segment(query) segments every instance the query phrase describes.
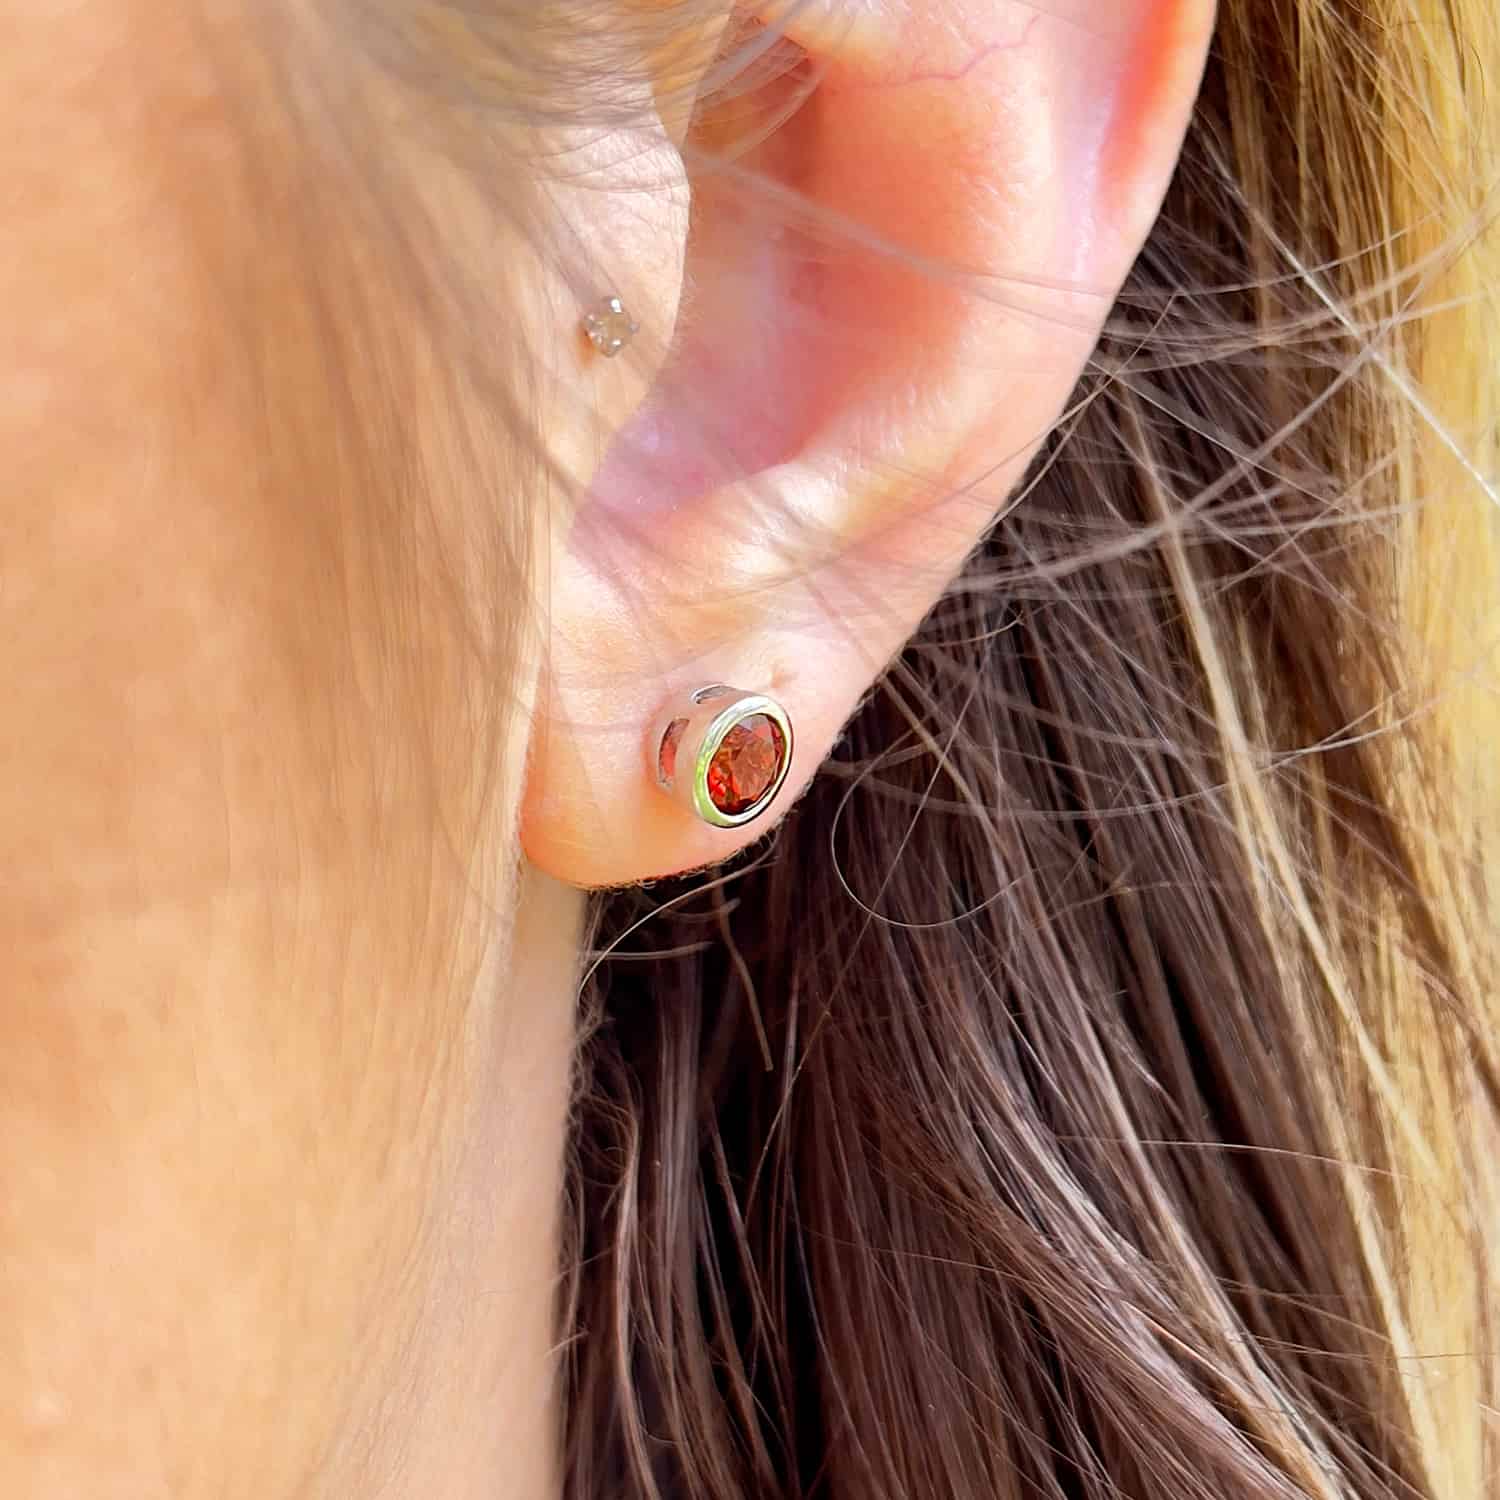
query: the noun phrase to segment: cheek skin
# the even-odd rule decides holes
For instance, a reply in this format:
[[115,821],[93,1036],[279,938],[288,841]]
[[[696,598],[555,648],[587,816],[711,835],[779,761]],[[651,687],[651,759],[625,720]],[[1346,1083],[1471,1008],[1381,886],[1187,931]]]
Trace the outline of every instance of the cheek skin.
[[[253,69],[248,30],[208,36],[193,5],[82,2],[0,13],[0,156],[9,254],[0,254],[0,447],[12,468],[1,505],[0,630],[8,661],[0,733],[0,997],[0,1328],[0,1495],[301,1494],[346,1420],[371,1435],[328,1492],[373,1492],[385,1433],[372,1407],[391,1392],[468,1376],[462,1349],[419,1345],[428,1250],[452,1174],[439,1143],[498,1070],[478,1063],[494,1013],[462,991],[483,939],[470,899],[494,922],[514,904],[508,872],[476,897],[457,818],[435,836],[430,745],[468,744],[452,719],[421,717],[372,671],[355,681],[349,634],[390,600],[360,597],[340,504],[363,494],[331,449],[341,421],[307,293],[309,239],[277,192],[295,148]],[[462,1013],[483,1037],[456,1042],[443,1028]],[[535,1243],[550,1256],[540,1194]],[[365,413],[380,392],[344,392]]]

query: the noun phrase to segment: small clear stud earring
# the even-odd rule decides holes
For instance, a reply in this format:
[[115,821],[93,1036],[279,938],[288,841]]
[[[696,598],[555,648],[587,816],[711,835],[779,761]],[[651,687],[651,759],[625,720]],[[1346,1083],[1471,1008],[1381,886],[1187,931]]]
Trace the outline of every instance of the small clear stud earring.
[[769,808],[787,777],[793,750],[792,724],[782,705],[766,695],[749,693],[719,683],[699,689],[661,718],[652,741],[655,778],[660,789],[705,822],[718,828],[733,829],[755,820]]
[[585,334],[596,351],[607,358],[613,358],[628,346],[639,330],[639,326],[626,310],[620,296],[611,294],[584,313],[582,323]]

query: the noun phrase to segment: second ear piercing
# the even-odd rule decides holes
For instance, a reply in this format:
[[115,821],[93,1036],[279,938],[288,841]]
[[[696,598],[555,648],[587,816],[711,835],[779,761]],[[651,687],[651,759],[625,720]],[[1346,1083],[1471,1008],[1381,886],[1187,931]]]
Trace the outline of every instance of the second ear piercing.
[[610,294],[585,312],[582,320],[583,330],[596,351],[607,358],[613,358],[628,346],[639,331],[639,326],[628,312],[619,296]]

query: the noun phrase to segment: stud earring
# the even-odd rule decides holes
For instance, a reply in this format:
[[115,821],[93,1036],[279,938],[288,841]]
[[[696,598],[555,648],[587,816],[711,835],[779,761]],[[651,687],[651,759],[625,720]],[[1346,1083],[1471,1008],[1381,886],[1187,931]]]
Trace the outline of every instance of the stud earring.
[[793,731],[785,710],[772,698],[717,684],[699,689],[661,720],[654,738],[656,779],[660,788],[703,821],[721,829],[739,828],[761,816],[775,799],[787,776],[793,748]]
[[639,330],[639,326],[626,310],[620,296],[608,295],[584,313],[582,320],[583,330],[595,350],[606,358],[613,358],[629,345]]

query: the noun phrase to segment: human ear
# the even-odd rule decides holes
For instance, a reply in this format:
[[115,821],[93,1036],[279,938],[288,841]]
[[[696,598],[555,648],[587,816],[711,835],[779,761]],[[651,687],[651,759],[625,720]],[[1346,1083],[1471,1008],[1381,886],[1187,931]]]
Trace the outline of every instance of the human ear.
[[[546,605],[549,660],[531,750],[522,839],[529,859],[558,878],[593,887],[658,877],[726,858],[761,832],[815,771],[857,703],[963,564],[1063,408],[1157,211],[1181,144],[1212,31],[1212,0],[872,0],[853,7],[830,0],[773,0],[758,17],[806,55],[796,72],[810,90],[798,109],[745,155],[729,158],[682,143],[694,200],[681,257],[684,289],[669,343],[636,410],[616,430],[554,561]],[[713,682],[774,696],[797,731],[789,779],[763,821],[738,830],[713,828],[656,788],[659,716]]]

